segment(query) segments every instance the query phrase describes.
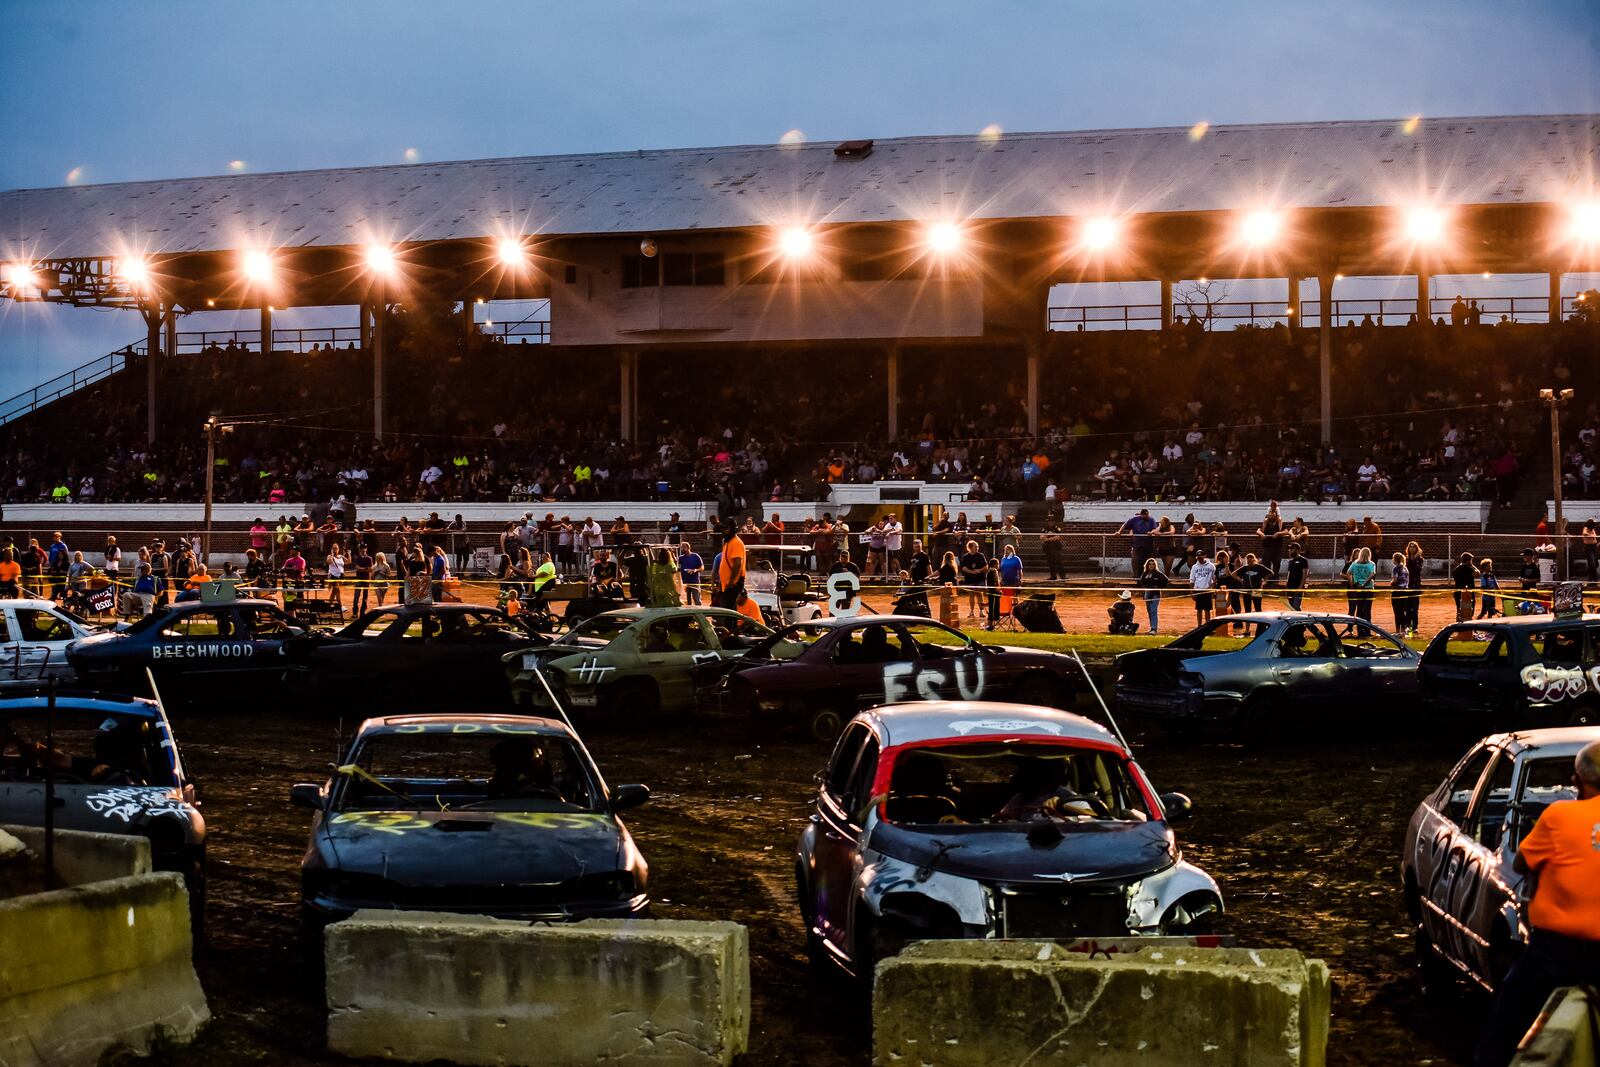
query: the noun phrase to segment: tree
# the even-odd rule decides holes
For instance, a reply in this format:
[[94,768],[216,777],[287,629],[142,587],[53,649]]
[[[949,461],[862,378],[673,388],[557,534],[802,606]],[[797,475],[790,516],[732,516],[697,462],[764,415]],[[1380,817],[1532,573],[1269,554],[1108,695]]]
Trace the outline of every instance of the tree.
[[1186,317],[1199,319],[1206,331],[1212,330],[1219,315],[1218,305],[1224,302],[1231,291],[1231,286],[1211,279],[1204,279],[1185,283],[1176,290],[1175,297],[1176,304],[1183,309]]

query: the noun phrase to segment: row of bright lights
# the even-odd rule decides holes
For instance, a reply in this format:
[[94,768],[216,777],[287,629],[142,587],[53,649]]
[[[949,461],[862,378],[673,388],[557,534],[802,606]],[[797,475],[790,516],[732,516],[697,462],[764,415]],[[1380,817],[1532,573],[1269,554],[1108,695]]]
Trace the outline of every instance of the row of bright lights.
[[[1241,214],[1234,227],[1237,244],[1262,251],[1281,241],[1288,218],[1282,211],[1260,210]],[[1127,230],[1124,219],[1111,215],[1088,218],[1079,223],[1072,246],[1074,251],[1104,255],[1112,252],[1122,244]],[[1451,220],[1445,211],[1430,206],[1408,210],[1401,219],[1400,234],[1414,246],[1435,246],[1448,239]],[[927,252],[943,258],[961,254],[969,238],[966,229],[956,222],[942,221],[925,226],[921,240]],[[1600,243],[1600,201],[1575,205],[1569,212],[1567,238],[1573,243],[1592,246]],[[781,228],[776,235],[776,253],[789,260],[804,260],[818,249],[815,230],[798,225]],[[255,287],[270,287],[276,280],[278,266],[271,252],[257,249],[244,251],[239,264],[242,275]],[[394,247],[376,242],[362,247],[362,261],[369,272],[378,277],[391,277],[399,271],[399,257]],[[142,257],[126,257],[113,263],[113,274],[134,291],[144,289],[151,281],[150,262]],[[519,269],[527,264],[530,253],[522,240],[506,236],[495,243],[496,257],[505,269]],[[18,263],[7,266],[5,279],[13,289],[38,288],[41,280],[34,266]],[[646,255],[654,253],[654,243],[645,239]]]

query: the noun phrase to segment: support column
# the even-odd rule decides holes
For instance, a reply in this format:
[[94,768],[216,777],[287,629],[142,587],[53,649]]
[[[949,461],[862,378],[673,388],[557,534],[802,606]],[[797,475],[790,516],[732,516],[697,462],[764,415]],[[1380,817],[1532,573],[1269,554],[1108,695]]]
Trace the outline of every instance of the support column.
[[475,309],[475,302],[470,298],[463,298],[460,313],[462,331],[465,338],[469,340],[474,336],[477,328]]
[[1419,325],[1427,325],[1432,323],[1433,319],[1431,312],[1431,275],[1419,270],[1417,277],[1417,317]]
[[629,388],[631,401],[630,410],[630,424],[627,439],[631,442],[636,442],[638,438],[639,416],[639,402],[640,390],[639,386],[640,366],[639,351],[635,348],[633,355]]
[[164,337],[163,352],[167,355],[176,355],[178,350],[177,341],[177,316],[175,310],[169,307],[166,311],[163,319]]
[[1033,335],[1026,340],[1026,402],[1028,431],[1030,435],[1037,435],[1039,431],[1039,398],[1040,360],[1043,343],[1043,335]]
[[638,354],[636,348],[626,347],[619,351],[620,416],[619,421],[619,437],[632,442],[636,438],[637,418],[637,372]]
[[268,354],[274,350],[273,329],[273,308],[264,304],[260,309],[260,350],[263,355]]
[[374,439],[381,442],[384,436],[384,425],[385,419],[384,404],[385,384],[384,380],[385,332],[384,326],[386,302],[381,296],[374,308],[372,332]]
[[147,375],[147,445],[155,445],[157,438],[157,402],[161,353],[163,315],[159,305],[152,308],[146,307],[143,311],[147,326],[147,346],[146,353]]
[[1333,329],[1335,313],[1333,295],[1335,280],[1333,274],[1321,274],[1318,278],[1320,304],[1319,339],[1319,377],[1321,441],[1326,442],[1331,440],[1332,433],[1331,390],[1331,371],[1333,340]]
[[886,393],[887,415],[886,424],[888,441],[893,442],[899,438],[898,410],[899,406],[899,362],[900,346],[897,341],[891,341],[886,347]]
[[1549,322],[1558,323],[1562,317],[1562,289],[1563,273],[1558,269],[1553,269],[1549,275]]
[[1159,282],[1160,288],[1161,322],[1162,329],[1170,329],[1173,325],[1174,314],[1173,301],[1173,279],[1162,277]]
[[359,327],[359,346],[363,352],[370,351],[372,336],[372,323],[368,305],[364,303],[358,305]]
[[1302,313],[1301,296],[1301,278],[1292,275],[1287,278],[1287,295],[1286,306],[1288,323],[1291,328],[1303,325],[1301,317]]

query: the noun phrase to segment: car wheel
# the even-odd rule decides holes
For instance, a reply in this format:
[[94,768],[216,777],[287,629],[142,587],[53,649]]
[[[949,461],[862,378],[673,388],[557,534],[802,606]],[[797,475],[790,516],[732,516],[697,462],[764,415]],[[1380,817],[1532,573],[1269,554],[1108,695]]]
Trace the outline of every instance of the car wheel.
[[1015,698],[1019,703],[1065,710],[1071,704],[1066,694],[1066,687],[1057,679],[1046,675],[1036,674],[1020,681],[1015,690]]
[[1459,988],[1454,968],[1440,956],[1422,924],[1418,922],[1414,934],[1414,944],[1418,974],[1424,996],[1433,999],[1444,999],[1452,996]]
[[603,699],[605,709],[608,714],[622,713],[643,717],[653,717],[660,709],[659,695],[654,684],[647,679],[635,678],[621,681],[613,685]]
[[1184,936],[1188,937],[1209,935],[1215,932],[1215,920],[1220,911],[1219,902],[1209,893],[1193,893],[1181,899],[1166,911],[1160,922],[1160,933],[1166,936]]
[[1600,711],[1594,704],[1582,704],[1575,710],[1568,721],[1570,726],[1592,726],[1600,723]]
[[812,713],[808,725],[808,733],[812,740],[821,743],[832,743],[843,729],[845,718],[839,711],[831,708],[825,708]]
[[831,958],[822,942],[822,938],[814,929],[814,903],[811,890],[806,878],[803,864],[797,862],[795,872],[797,903],[805,932],[807,961],[809,967],[818,977],[831,977],[834,971]]

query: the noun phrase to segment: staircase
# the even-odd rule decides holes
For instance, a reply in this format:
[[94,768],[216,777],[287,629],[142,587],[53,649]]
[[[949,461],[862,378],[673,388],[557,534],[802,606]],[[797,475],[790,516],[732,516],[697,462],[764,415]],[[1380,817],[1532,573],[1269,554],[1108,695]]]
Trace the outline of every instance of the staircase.
[[0,427],[95,383],[104,381],[124,371],[134,359],[144,356],[145,342],[140,341],[100,357],[53,378],[0,404]]
[[1547,504],[1552,488],[1552,460],[1547,449],[1535,447],[1521,471],[1517,491],[1507,506],[1492,508],[1485,527],[1485,533],[1530,537],[1540,519],[1547,517]]

